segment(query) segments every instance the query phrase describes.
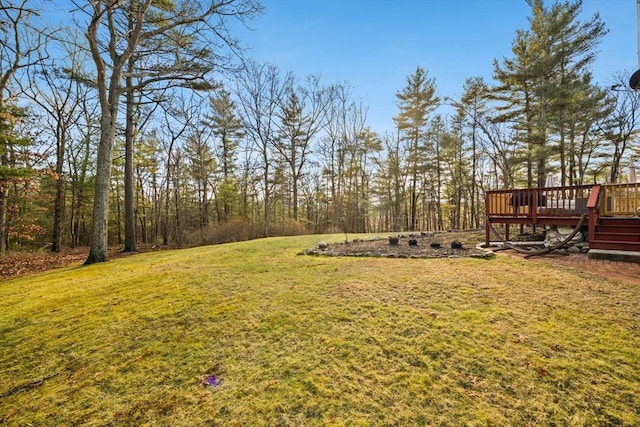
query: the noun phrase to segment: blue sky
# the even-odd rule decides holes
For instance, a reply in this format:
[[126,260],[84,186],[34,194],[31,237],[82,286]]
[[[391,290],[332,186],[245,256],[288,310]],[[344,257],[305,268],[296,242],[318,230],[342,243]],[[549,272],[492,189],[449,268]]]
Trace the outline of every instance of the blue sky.
[[[259,61],[274,63],[284,72],[291,71],[301,78],[310,74],[319,74],[326,84],[347,80],[353,88],[354,95],[360,97],[369,108],[368,124],[382,134],[393,129],[392,117],[398,114],[395,94],[405,86],[406,78],[421,65],[435,81],[439,96],[460,97],[465,78],[482,75],[490,83],[493,73],[493,60],[511,56],[511,44],[518,29],[529,29],[530,8],[524,0],[261,0],[265,8],[264,14],[251,23],[252,30],[234,33],[251,49],[248,55]],[[630,74],[638,68],[638,35],[636,0],[583,0],[583,20],[590,19],[597,11],[609,31],[599,48],[600,53],[592,70],[597,82],[606,85],[612,82],[614,74],[621,72]],[[547,7],[553,3],[545,0]]]

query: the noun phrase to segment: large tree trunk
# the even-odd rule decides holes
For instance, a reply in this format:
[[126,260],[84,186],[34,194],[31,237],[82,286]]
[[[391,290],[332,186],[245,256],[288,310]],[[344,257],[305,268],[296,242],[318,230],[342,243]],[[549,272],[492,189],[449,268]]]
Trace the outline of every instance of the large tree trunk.
[[[263,175],[264,191],[264,200],[263,237],[269,237],[269,226],[270,214],[269,209],[271,200],[270,200],[269,177],[269,169],[266,162]],[[265,157],[265,161],[269,161]]]
[[57,135],[56,166],[55,165],[56,188],[54,207],[53,230],[51,252],[60,252],[62,243],[62,233],[64,217],[64,209],[65,197],[63,171],[65,155],[66,139],[67,131],[61,124],[59,119]]
[[90,249],[89,255],[84,265],[107,261],[108,259],[108,229],[109,207],[109,194],[111,174],[112,152],[112,148],[115,137],[115,129],[117,104],[112,113],[108,108],[103,108],[103,114],[101,120],[101,131],[97,157],[96,177]]
[[[133,165],[134,159],[134,129],[135,125],[134,118],[134,96],[133,91],[126,92],[126,116],[125,139],[125,154],[124,177],[124,206],[125,216],[124,221],[125,227],[124,231],[125,239],[123,252],[134,252],[137,250],[136,245],[136,234],[134,200],[134,169]],[[128,86],[132,86],[132,77],[127,77]]]
[[0,187],[0,256],[4,256],[6,252],[7,246],[6,220],[7,208],[8,188],[4,187]]
[[62,172],[62,162],[58,161],[58,165],[56,167],[56,190],[54,206],[53,231],[51,252],[60,252],[62,244],[62,232],[64,216],[64,204],[65,200],[64,183]]
[[113,143],[115,139],[117,124],[117,117],[120,94],[120,81],[122,76],[121,67],[115,67],[109,81],[108,91],[103,87],[101,93],[101,105],[100,136],[97,154],[95,189],[91,232],[90,251],[84,265],[108,261],[108,230],[109,208],[109,195],[111,176],[112,157]]

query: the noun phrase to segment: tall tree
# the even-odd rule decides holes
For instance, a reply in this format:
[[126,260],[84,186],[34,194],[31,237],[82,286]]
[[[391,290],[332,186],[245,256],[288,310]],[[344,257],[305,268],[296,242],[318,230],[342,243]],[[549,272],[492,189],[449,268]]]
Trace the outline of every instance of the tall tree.
[[245,136],[242,121],[238,114],[236,104],[232,101],[229,91],[220,88],[215,95],[209,98],[211,110],[210,114],[206,115],[203,124],[211,127],[213,134],[217,139],[216,149],[219,168],[219,173],[221,177],[216,198],[222,205],[222,220],[226,222],[231,214],[231,205],[237,194],[237,182],[235,176],[236,163],[239,140]]
[[[161,141],[165,154],[164,183],[164,189],[162,199],[161,215],[160,225],[163,244],[168,246],[171,230],[174,230],[174,238],[180,245],[180,233],[179,235],[177,204],[172,203],[178,198],[177,194],[179,189],[175,184],[178,180],[177,176],[179,172],[180,160],[178,146],[180,141],[193,125],[193,121],[196,117],[195,108],[183,98],[175,94],[170,103],[162,104],[163,124],[155,133],[157,138]],[[174,207],[173,218],[171,216],[172,206]]]
[[73,139],[68,141],[66,167],[69,172],[70,196],[70,208],[68,221],[70,233],[70,243],[72,247],[89,245],[91,199],[93,200],[95,147],[93,143],[97,138],[99,130],[98,122],[99,122],[97,101],[94,96],[79,96],[81,115],[72,133]]
[[382,143],[380,137],[372,129],[365,127],[358,135],[356,147],[352,155],[351,166],[353,186],[354,206],[349,216],[350,229],[359,232],[371,232],[370,211],[371,213],[371,182],[373,178],[373,172],[372,167],[378,159],[378,155],[382,150]]
[[184,152],[189,165],[189,175],[193,180],[198,198],[197,202],[199,209],[200,215],[197,225],[201,229],[209,225],[209,218],[210,190],[212,177],[216,167],[215,158],[213,149],[209,144],[209,140],[208,135],[211,130],[194,129],[187,139],[184,148]]
[[[561,183],[566,183],[568,179],[569,152],[575,132],[575,125],[582,126],[574,120],[585,115],[575,113],[584,109],[596,99],[603,99],[605,94],[593,84],[590,68],[596,58],[598,44],[607,33],[604,24],[596,13],[587,23],[578,21],[583,1],[554,3],[547,11],[540,0],[532,2],[533,8],[532,30],[537,36],[538,44],[547,43],[544,49],[548,60],[543,62],[543,67],[549,69],[541,91],[542,95],[549,100],[548,105],[549,130],[557,135],[557,144],[551,149],[557,152],[560,161]],[[546,168],[539,171],[546,176]]]
[[66,188],[68,181],[66,170],[67,151],[72,140],[74,133],[83,114],[82,107],[83,99],[88,98],[90,89],[86,82],[90,82],[89,78],[82,76],[78,71],[83,69],[83,64],[88,60],[80,50],[68,43],[63,43],[62,48],[69,47],[65,57],[58,57],[59,63],[66,63],[65,67],[61,67],[54,61],[47,61],[43,58],[37,66],[30,69],[28,81],[32,83],[25,89],[25,95],[43,112],[54,141],[54,152],[55,160],[52,169],[52,175],[55,181],[55,193],[53,211],[53,226],[51,248],[51,252],[60,252],[62,245],[62,233],[65,217]]
[[595,47],[607,32],[597,13],[585,24],[578,21],[582,5],[582,0],[554,3],[550,8],[546,8],[543,0],[527,0],[532,10],[529,30],[518,30],[512,49],[515,58],[505,59],[502,64],[494,61],[494,76],[500,83],[495,92],[496,98],[502,102],[501,113],[497,120],[514,123],[514,127],[519,131],[519,139],[523,144],[523,156],[527,163],[527,186],[544,186],[547,172],[547,160],[553,153],[554,149],[548,140],[553,131],[558,132],[560,143],[556,149],[564,156],[567,113],[567,105],[573,98],[573,93],[579,93],[588,79],[589,68],[595,58]]
[[436,94],[436,87],[434,78],[428,78],[427,73],[423,68],[417,67],[415,72],[407,78],[407,84],[403,90],[397,93],[399,113],[394,120],[403,139],[408,145],[409,201],[409,226],[411,231],[416,230],[418,225],[418,201],[420,196],[418,187],[420,174],[425,170],[424,158],[435,155],[427,149],[426,130],[429,114],[435,110],[440,104],[441,100]]
[[292,85],[287,87],[285,96],[280,103],[278,114],[280,126],[278,136],[275,147],[289,169],[289,174],[291,185],[292,219],[298,220],[298,213],[299,183],[312,150],[311,143],[313,139],[323,128],[327,115],[332,89],[321,87],[319,76],[308,76],[304,85],[296,87]]
[[479,210],[481,201],[478,183],[482,182],[482,178],[479,169],[479,162],[481,142],[481,124],[485,119],[488,113],[489,87],[481,77],[477,77],[467,79],[463,87],[464,92],[459,103],[454,101],[457,112],[457,120],[460,124],[460,138],[469,139],[469,145],[471,162],[470,203],[470,222],[474,228],[480,227],[481,217]]
[[[221,42],[233,41],[227,35],[225,23],[230,16],[244,19],[251,16],[260,9],[255,0],[230,0],[206,2],[202,3],[193,1],[155,2],[151,0],[133,0],[121,3],[108,0],[94,0],[88,7],[78,4],[78,8],[90,18],[86,25],[89,47],[96,69],[98,90],[101,109],[100,136],[98,148],[95,195],[93,213],[92,238],[89,255],[85,264],[107,261],[108,212],[110,169],[113,146],[118,122],[118,113],[121,95],[137,88],[146,87],[160,80],[178,81],[182,86],[191,82],[206,81],[206,72],[210,70],[210,60],[218,60],[210,48]],[[148,74],[132,87],[125,86],[125,78],[129,63],[141,49],[148,47],[152,43],[159,49]],[[183,42],[169,50],[170,40],[177,39]],[[176,55],[183,60],[176,65]]]
[[636,91],[625,90],[617,91],[621,84],[617,84],[610,92],[609,97],[611,108],[610,114],[603,118],[599,125],[599,133],[604,140],[608,142],[605,150],[598,153],[599,157],[604,159],[609,166],[608,182],[615,183],[619,181],[621,162],[625,155],[631,143],[637,136],[640,130],[640,92]]
[[591,83],[591,75],[587,73],[581,81],[582,85],[571,92],[571,99],[565,103],[562,124],[563,128],[560,132],[558,146],[560,161],[560,170],[561,174],[560,185],[565,186],[581,185],[585,183],[586,174],[594,159],[594,155],[602,141],[597,136],[598,124],[611,114],[613,109],[613,99],[606,91],[599,88]]
[[28,7],[28,0],[23,0],[18,3],[12,1],[0,0],[0,256],[4,255],[7,247],[6,233],[7,201],[12,177],[23,176],[25,172],[12,156],[16,143],[23,143],[27,141],[12,132],[17,118],[23,114],[15,105],[15,92],[18,87],[17,74],[38,62],[40,58],[36,53],[43,47],[43,33],[34,32],[28,23],[38,12]]
[[350,162],[350,156],[357,151],[359,135],[366,129],[366,109],[361,100],[354,100],[351,91],[351,86],[347,83],[343,82],[335,85],[331,104],[328,109],[326,125],[324,129],[324,137],[319,141],[318,152],[323,167],[322,175],[326,181],[330,211],[327,220],[330,228],[341,227],[343,222],[349,227],[354,224],[346,208],[345,192],[348,166]]
[[26,111],[14,105],[4,104],[0,110],[0,209],[0,225],[2,225],[0,241],[1,246],[0,255],[4,255],[9,246],[8,212],[10,189],[18,200],[18,184],[22,182],[28,183],[29,178],[34,174],[30,165],[28,148],[33,144],[30,138],[23,136],[19,125],[26,117]]
[[377,173],[375,177],[375,193],[380,201],[378,209],[383,215],[383,228],[387,230],[398,231],[403,231],[403,220],[402,207],[405,201],[406,195],[406,177],[403,171],[403,166],[406,160],[406,154],[402,148],[402,145],[399,137],[387,137],[383,138],[384,148],[384,157],[375,160],[377,167]]
[[513,59],[504,59],[502,66],[494,59],[494,78],[501,83],[494,90],[494,99],[502,103],[497,109],[500,114],[494,121],[510,124],[516,132],[517,140],[521,144],[519,155],[525,160],[527,177],[527,186],[532,187],[534,180],[534,151],[544,138],[539,135],[534,127],[534,120],[536,116],[535,104],[536,100],[534,88],[537,78],[532,70],[536,55],[532,47],[532,36],[527,31],[519,30],[512,45]]
[[280,100],[284,98],[286,88],[290,87],[293,77],[289,72],[283,78],[275,65],[248,62],[238,78],[236,90],[247,136],[251,145],[250,149],[257,153],[257,165],[260,171],[263,212],[263,236],[268,236],[270,224],[273,199],[274,176],[275,164],[274,147],[276,143],[279,123],[278,112]]

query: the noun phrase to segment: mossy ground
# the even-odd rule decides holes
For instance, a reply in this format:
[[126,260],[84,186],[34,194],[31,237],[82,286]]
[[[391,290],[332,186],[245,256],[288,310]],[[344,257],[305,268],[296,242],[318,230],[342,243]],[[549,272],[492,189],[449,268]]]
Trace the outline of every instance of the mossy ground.
[[[0,419],[7,425],[269,425],[577,425],[640,425],[640,287],[590,276],[576,270],[503,257],[488,260],[466,259],[432,259],[332,258],[295,256],[301,249],[312,247],[318,240],[339,241],[338,235],[277,238],[192,249],[141,254],[87,267],[73,266],[37,275],[3,281],[0,292]],[[221,383],[215,387],[203,385],[204,377],[215,374]]]

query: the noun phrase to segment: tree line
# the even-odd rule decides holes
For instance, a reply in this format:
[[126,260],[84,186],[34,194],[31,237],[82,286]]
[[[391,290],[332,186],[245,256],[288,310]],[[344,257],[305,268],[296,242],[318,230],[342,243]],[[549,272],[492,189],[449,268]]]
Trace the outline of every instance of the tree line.
[[316,75],[301,77],[243,56],[242,43],[228,31],[230,21],[247,22],[263,10],[257,0],[192,1],[110,0],[74,1],[68,26],[53,29],[38,23],[42,12],[25,0],[17,3],[0,1],[0,254],[8,250],[90,246],[87,263],[105,261],[109,245],[121,245],[125,251],[136,251],[138,243],[182,246],[303,232],[389,232],[478,228],[484,224],[484,194],[488,189],[543,186],[549,172],[559,177],[558,186],[623,180],[626,163],[640,152],[636,139],[640,96],[627,87],[623,72],[613,75],[613,86],[594,83],[591,71],[599,43],[608,31],[598,15],[581,22],[581,1],[556,2],[548,6],[541,0],[531,0],[530,27],[516,32],[510,58],[494,59],[494,82],[469,76],[459,99],[442,96],[427,70],[418,65],[398,93],[394,132],[380,135],[367,124],[367,106],[355,96],[349,82],[324,82]]

